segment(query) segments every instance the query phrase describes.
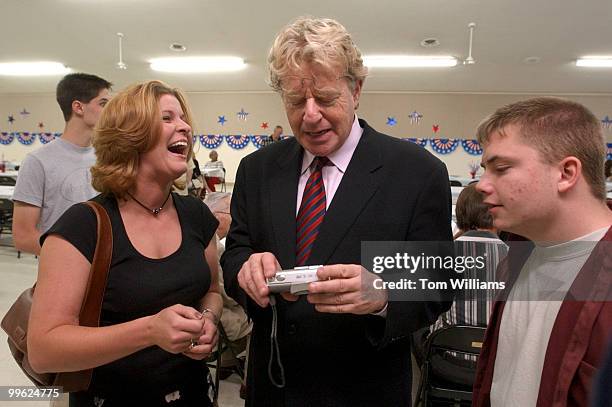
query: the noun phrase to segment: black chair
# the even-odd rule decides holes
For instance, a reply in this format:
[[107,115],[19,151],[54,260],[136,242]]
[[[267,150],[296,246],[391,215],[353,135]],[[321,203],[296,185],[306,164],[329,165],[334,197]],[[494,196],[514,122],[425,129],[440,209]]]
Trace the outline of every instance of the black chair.
[[3,175],[0,175],[0,186],[15,186],[16,184],[16,179],[12,177]]
[[222,168],[224,176],[221,182],[221,192],[226,192],[226,169],[224,168]]
[[0,198],[0,235],[3,233],[12,233],[13,211],[13,203],[11,199]]
[[[218,399],[222,354],[229,351],[235,359],[239,356],[234,353],[233,347],[229,346],[230,340],[229,340],[221,322],[217,326],[219,334],[217,348],[206,361],[207,367],[215,369],[215,373],[214,384],[215,388],[214,390],[213,405],[218,406]],[[244,371],[241,365],[239,363],[235,368],[235,372],[238,374],[242,381],[244,381]]]
[[421,373],[421,379],[415,402],[415,407],[422,406],[471,406],[472,396],[472,390],[476,368],[476,361],[481,349],[486,328],[474,326],[450,326],[433,332],[427,339],[425,347],[426,351]]
[[457,180],[449,180],[450,186],[453,187],[461,187],[463,186],[461,182]]

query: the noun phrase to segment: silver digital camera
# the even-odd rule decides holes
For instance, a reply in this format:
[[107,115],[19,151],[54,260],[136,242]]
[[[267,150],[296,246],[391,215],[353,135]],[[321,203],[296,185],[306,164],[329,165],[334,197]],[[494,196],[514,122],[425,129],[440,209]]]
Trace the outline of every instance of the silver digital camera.
[[267,285],[271,293],[278,293],[289,292],[295,295],[308,294],[308,283],[319,280],[316,274],[321,265],[316,265],[314,266],[304,266],[291,269],[278,271],[275,276],[267,279]]

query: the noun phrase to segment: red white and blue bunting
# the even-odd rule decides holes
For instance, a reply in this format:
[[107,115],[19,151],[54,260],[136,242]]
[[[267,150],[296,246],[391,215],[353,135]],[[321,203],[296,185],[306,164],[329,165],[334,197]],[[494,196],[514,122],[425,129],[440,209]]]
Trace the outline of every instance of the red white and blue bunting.
[[227,143],[231,148],[239,150],[245,148],[248,144],[251,139],[249,135],[226,135],[225,138]]
[[46,144],[52,141],[56,138],[61,136],[61,133],[54,133],[46,132],[44,133],[40,133],[38,134],[40,142],[43,144]]
[[444,155],[452,153],[457,147],[460,141],[457,139],[433,138],[435,139],[430,139],[430,144],[433,150],[438,153]]
[[250,137],[252,142],[257,149],[261,148],[266,140],[269,139],[270,136],[264,135],[251,135]]
[[480,144],[477,140],[469,140],[463,139],[461,143],[464,149],[468,154],[473,155],[482,155],[483,151],[483,150]]
[[223,135],[217,135],[209,134],[207,135],[201,135],[199,136],[200,140],[200,143],[205,147],[209,149],[216,149],[222,144],[224,137]]
[[427,143],[427,139],[425,138],[403,138],[402,140],[408,141],[416,144],[422,146],[420,147],[425,147]]
[[36,139],[36,133],[24,132],[17,132],[16,134],[19,142],[24,145],[29,145],[33,143]]
[[13,132],[1,132],[0,135],[0,144],[5,145],[11,144],[13,141],[15,137],[15,133]]

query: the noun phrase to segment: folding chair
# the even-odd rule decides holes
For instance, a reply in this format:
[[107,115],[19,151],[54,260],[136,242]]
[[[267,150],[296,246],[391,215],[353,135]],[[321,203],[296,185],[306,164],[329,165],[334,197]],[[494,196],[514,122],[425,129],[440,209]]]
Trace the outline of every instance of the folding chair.
[[226,169],[224,168],[222,168],[223,172],[223,178],[219,180],[220,187],[220,191],[222,192],[226,192]]
[[422,406],[471,406],[472,396],[472,389],[476,368],[476,360],[480,352],[484,338],[486,328],[474,326],[450,326],[433,332],[427,339],[425,347],[426,351],[419,388],[415,402],[415,407]]
[[13,209],[13,203],[11,199],[0,198],[0,235],[7,232],[12,233]]
[[[217,348],[206,361],[207,367],[215,369],[214,387],[215,386],[214,392],[213,405],[217,406],[219,390],[220,374],[222,354],[227,351],[231,352],[236,359],[238,356],[229,344],[230,343],[225,330],[221,322],[217,325],[219,336]],[[239,363],[236,367],[236,372],[243,381],[244,379],[244,372],[242,367]]]

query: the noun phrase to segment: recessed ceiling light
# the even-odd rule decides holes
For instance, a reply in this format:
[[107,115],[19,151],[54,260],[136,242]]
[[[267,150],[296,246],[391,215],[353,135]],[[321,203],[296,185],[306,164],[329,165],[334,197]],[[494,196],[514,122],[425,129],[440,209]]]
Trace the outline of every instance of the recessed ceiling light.
[[374,55],[370,56],[363,56],[364,64],[369,67],[400,68],[425,67],[452,67],[457,65],[457,58],[450,56],[418,56],[396,55]]
[[69,73],[72,70],[59,62],[40,61],[38,62],[24,62],[0,63],[0,75],[15,76],[40,76],[61,75]]
[[158,58],[150,61],[150,66],[152,70],[164,72],[183,73],[199,73],[216,72],[237,71],[245,68],[246,65],[243,59],[238,57],[171,57],[167,58]]
[[579,58],[576,62],[576,66],[583,67],[612,67],[612,56],[586,56],[588,57]]
[[432,38],[427,38],[422,40],[420,43],[421,46],[426,48],[430,48],[439,46],[440,45],[440,41],[436,38],[430,37]]
[[169,48],[173,51],[180,52],[184,51],[187,49],[186,46],[183,45],[179,43],[172,43]]

